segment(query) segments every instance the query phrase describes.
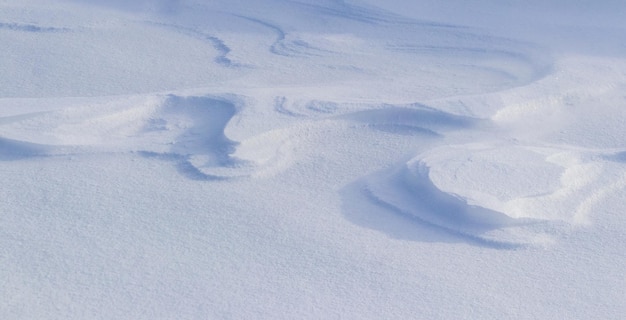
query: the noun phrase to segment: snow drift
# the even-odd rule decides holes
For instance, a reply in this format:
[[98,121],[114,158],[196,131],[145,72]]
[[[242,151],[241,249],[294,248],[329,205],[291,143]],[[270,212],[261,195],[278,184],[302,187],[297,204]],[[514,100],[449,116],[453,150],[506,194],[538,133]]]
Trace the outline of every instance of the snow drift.
[[624,313],[624,198],[626,191],[626,111],[622,9],[617,1],[520,2],[464,1],[287,1],[179,1],[0,0],[0,176],[0,205],[1,317],[15,319],[46,318],[82,319],[205,318],[459,318],[504,319],[619,317]]

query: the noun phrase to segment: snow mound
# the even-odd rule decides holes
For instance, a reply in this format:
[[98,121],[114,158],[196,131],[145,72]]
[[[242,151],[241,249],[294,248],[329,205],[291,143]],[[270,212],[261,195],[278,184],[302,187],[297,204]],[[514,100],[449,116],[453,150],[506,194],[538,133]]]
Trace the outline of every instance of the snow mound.
[[[419,112],[390,107],[359,112],[355,118],[369,124],[371,128],[393,133],[415,132],[416,128],[442,138],[445,142],[435,140],[429,145],[425,144],[410,160],[395,168],[366,176],[365,190],[372,202],[433,229],[475,243],[499,248],[551,243],[574,230],[593,224],[593,214],[605,199],[612,197],[625,187],[624,152],[618,137],[624,134],[622,111],[623,99],[622,88],[614,86],[623,76],[613,71],[603,62],[591,59],[572,58],[562,60],[548,77],[527,85],[477,97],[454,97],[447,106],[438,101],[440,109]],[[599,110],[617,116],[592,129],[589,123],[598,121]],[[445,112],[441,109],[480,117],[472,118]],[[597,76],[589,70],[605,68],[606,72]],[[622,66],[615,62],[614,69]]]
[[66,107],[62,105],[56,109],[25,115],[0,118],[0,159],[7,160],[34,157],[94,153],[132,153],[173,162],[181,174],[193,179],[210,180],[265,175],[279,167],[287,165],[289,157],[290,134],[286,131],[275,130],[249,137],[240,143],[229,139],[225,134],[225,129],[240,107],[237,97],[161,95],[157,96],[120,98],[104,103],[96,103]]
[[542,245],[552,242],[573,228],[589,225],[594,208],[605,198],[626,187],[626,173],[620,163],[624,163],[624,153],[607,150],[591,150],[566,147],[535,147],[530,145],[468,144],[436,147],[419,155],[397,168],[367,177],[366,192],[375,203],[381,204],[402,215],[411,217],[420,223],[457,237],[463,238],[470,242],[497,248],[506,248],[537,244]]

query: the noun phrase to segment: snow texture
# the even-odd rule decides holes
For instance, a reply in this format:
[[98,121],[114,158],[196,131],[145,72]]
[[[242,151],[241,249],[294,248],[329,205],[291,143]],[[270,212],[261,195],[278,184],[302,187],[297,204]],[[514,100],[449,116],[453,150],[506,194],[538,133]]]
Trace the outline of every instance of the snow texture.
[[624,6],[618,1],[468,1],[275,0],[259,1],[145,0],[137,1],[63,0],[0,0],[0,131],[0,290],[1,319],[551,319],[620,319],[626,317],[625,235],[626,159],[626,61]]

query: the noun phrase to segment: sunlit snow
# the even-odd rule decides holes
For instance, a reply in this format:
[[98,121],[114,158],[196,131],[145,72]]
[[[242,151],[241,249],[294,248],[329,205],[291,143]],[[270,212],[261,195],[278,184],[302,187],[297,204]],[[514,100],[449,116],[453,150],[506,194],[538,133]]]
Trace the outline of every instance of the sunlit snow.
[[0,0],[0,241],[0,319],[620,319],[626,317],[626,203],[626,7],[619,1],[531,1],[215,0]]

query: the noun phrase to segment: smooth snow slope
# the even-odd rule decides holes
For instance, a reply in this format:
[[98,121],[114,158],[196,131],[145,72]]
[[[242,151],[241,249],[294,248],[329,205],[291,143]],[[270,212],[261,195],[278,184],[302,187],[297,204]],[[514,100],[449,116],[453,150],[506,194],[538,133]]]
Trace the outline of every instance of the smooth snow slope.
[[88,0],[0,0],[0,133],[0,277],[1,319],[389,319],[548,319],[623,318],[626,314],[625,237],[626,157],[626,51],[622,42],[624,10],[618,1],[560,1],[548,4],[538,1],[386,1],[238,0],[226,1],[176,0],[110,1]]

